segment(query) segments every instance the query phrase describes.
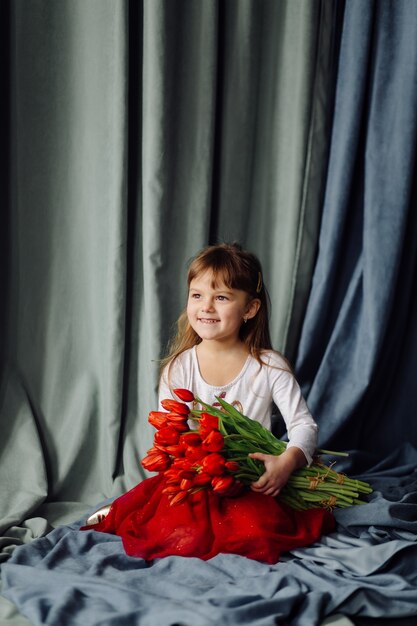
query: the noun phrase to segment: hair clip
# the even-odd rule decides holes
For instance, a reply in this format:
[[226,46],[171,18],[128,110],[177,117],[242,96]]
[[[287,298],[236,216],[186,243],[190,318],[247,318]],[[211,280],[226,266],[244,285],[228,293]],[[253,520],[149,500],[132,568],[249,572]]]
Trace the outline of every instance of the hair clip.
[[262,275],[261,272],[258,272],[258,281],[256,289],[256,293],[260,293],[260,292],[262,288],[263,283],[262,279]]

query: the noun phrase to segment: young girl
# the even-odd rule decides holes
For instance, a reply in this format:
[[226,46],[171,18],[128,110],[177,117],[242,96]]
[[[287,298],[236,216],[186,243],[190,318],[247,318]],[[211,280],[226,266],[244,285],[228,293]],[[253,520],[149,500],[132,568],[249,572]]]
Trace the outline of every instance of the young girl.
[[178,331],[169,354],[164,361],[159,390],[159,400],[174,398],[173,389],[186,388],[207,404],[215,404],[217,396],[236,406],[240,411],[269,428],[273,403],[278,406],[286,424],[289,441],[286,451],[277,457],[254,452],[250,456],[265,463],[265,472],[246,492],[235,498],[221,497],[210,491],[200,491],[192,498],[172,507],[164,491],[165,485],[163,475],[147,479],[113,502],[103,520],[84,527],[120,535],[127,554],[150,559],[170,555],[192,556],[207,559],[221,552],[234,553],[270,563],[276,562],[283,551],[310,544],[334,526],[333,517],[323,509],[295,511],[275,499],[293,471],[311,462],[317,443],[317,426],[309,412],[298,385],[285,359],[272,349],[268,323],[268,297],[259,260],[239,246],[222,244],[204,248],[191,262],[188,274],[188,305],[178,320]]

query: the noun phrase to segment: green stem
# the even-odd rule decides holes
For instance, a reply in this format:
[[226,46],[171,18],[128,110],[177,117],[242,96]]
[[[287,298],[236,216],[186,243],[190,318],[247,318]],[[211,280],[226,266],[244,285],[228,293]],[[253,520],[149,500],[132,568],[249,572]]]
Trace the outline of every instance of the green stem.
[[331,450],[318,449],[317,452],[317,454],[322,455],[334,456],[345,457],[349,457],[349,453],[345,452],[329,451]]

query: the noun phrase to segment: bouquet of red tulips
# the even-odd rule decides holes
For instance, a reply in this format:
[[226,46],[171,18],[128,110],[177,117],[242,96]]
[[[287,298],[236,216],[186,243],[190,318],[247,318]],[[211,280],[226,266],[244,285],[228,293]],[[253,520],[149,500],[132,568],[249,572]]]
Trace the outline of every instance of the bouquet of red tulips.
[[[160,402],[165,411],[151,411],[148,420],[156,429],[153,446],[142,461],[143,466],[147,471],[164,473],[166,486],[164,490],[174,505],[202,489],[209,489],[221,496],[236,496],[262,475],[265,470],[263,463],[248,456],[249,452],[261,452],[267,454],[280,455],[286,448],[286,442],[279,440],[258,422],[247,417],[220,397],[216,398],[220,408],[202,402],[186,389],[175,389],[175,393],[180,400],[167,399]],[[317,456],[310,466],[295,471],[279,494],[279,498],[296,510],[321,507],[331,509],[365,503],[360,495],[373,492],[369,484],[338,473],[321,462]],[[320,450],[318,454],[330,454],[336,456],[346,456],[346,454]],[[195,429],[190,428],[189,421],[194,421]],[[190,408],[187,403],[193,403],[194,408]]]

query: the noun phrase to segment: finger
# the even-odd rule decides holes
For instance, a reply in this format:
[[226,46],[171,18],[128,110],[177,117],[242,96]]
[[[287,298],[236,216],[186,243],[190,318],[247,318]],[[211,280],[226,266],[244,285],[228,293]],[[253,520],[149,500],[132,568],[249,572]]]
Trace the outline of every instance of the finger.
[[266,495],[274,497],[278,495],[280,490],[273,487],[266,487],[258,490],[254,490],[256,491],[263,494],[264,495]]
[[275,489],[275,486],[272,484],[268,482],[264,482],[264,483],[258,485],[256,482],[254,485],[254,490],[258,491],[262,493],[266,493],[270,491]]
[[264,484],[253,483],[251,486],[251,489],[258,492],[264,493],[267,488],[268,490],[268,485]]
[[265,453],[253,452],[255,453],[250,453],[247,455],[251,458],[263,461],[264,460],[265,460],[268,455],[264,454]]
[[258,488],[262,488],[268,485],[269,481],[265,474],[258,479],[258,480],[251,484],[254,486]]

